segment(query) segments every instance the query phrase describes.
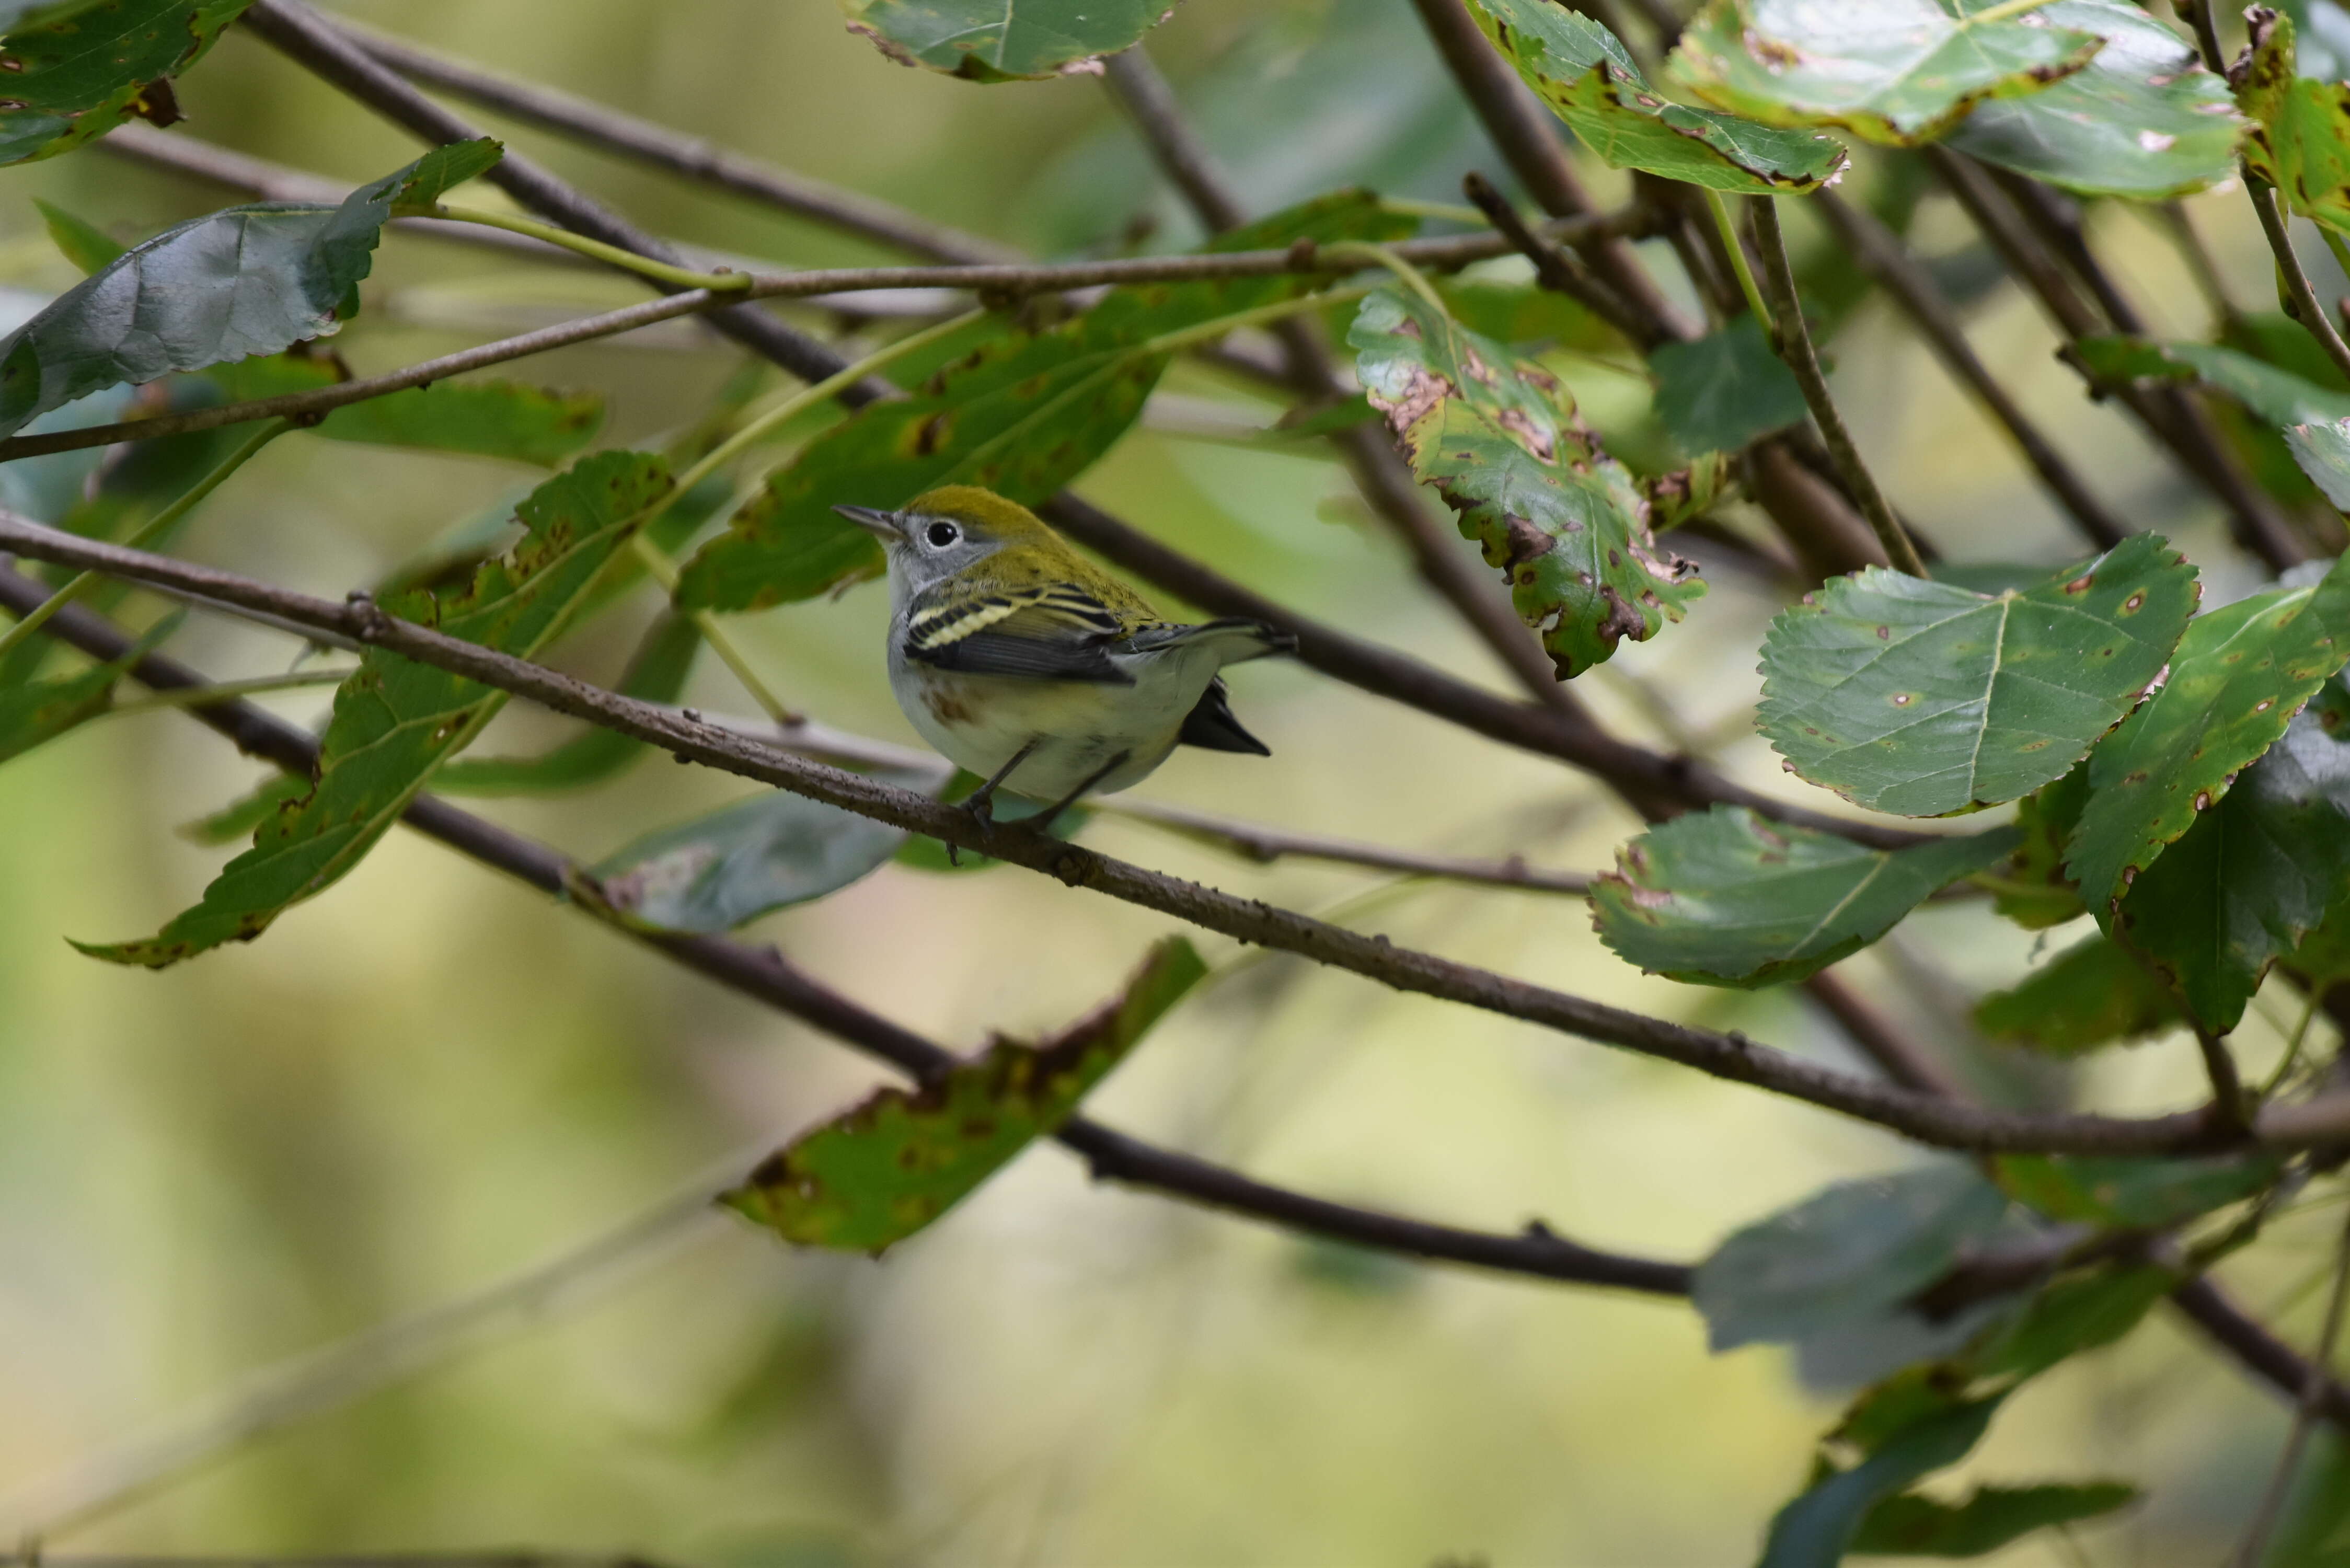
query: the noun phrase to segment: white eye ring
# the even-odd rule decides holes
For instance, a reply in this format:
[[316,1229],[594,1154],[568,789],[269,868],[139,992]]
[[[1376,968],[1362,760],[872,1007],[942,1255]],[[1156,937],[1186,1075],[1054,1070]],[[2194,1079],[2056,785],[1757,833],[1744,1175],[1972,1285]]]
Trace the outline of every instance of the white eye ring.
[[925,531],[924,537],[933,548],[944,548],[955,543],[959,536],[959,530],[951,522],[933,522]]

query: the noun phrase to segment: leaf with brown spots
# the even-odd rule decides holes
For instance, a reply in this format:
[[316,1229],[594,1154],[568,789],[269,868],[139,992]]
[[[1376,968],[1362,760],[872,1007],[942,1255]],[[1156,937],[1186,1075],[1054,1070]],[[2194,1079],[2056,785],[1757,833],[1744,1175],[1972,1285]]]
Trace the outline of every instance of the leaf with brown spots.
[[2243,146],[2243,161],[2251,174],[2277,188],[2290,209],[2338,230],[2350,233],[2350,86],[2298,76],[2293,22],[2275,11],[2257,6],[2247,13],[2251,25],[2249,47],[2230,67],[2238,105],[2254,124]]
[[2199,592],[2196,571],[2158,535],[2135,535],[2098,559],[2054,573],[2029,586],[1990,595],[1874,567],[1833,581],[1774,618],[1762,654],[1765,688],[1757,724],[1799,775],[1870,808],[1915,816],[1948,815],[2013,800],[2064,775],[2131,708],[2165,666],[2192,615]]
[[1159,943],[1117,998],[1037,1046],[998,1037],[981,1054],[920,1091],[886,1088],[765,1159],[722,1201],[794,1242],[875,1254],[921,1230],[1070,1116],[1085,1095],[1122,1061],[1155,1023],[1207,971],[1188,940],[1173,937]]
[[1623,638],[1644,641],[1705,592],[1693,564],[1657,546],[1650,524],[1651,504],[1628,472],[1604,453],[1575,419],[1573,400],[1554,377],[1508,348],[1454,322],[1414,293],[1388,286],[1366,297],[1349,334],[1360,379],[1418,475],[1454,509],[1462,535],[1481,544],[1486,563],[1502,570],[1519,616],[1538,633],[1563,680],[1608,659]]
[[252,0],[112,0],[111,4],[50,5],[10,21],[0,48],[0,164],[51,157],[96,139],[133,117],[168,125],[173,117],[158,119],[173,101],[169,78],[192,67]]

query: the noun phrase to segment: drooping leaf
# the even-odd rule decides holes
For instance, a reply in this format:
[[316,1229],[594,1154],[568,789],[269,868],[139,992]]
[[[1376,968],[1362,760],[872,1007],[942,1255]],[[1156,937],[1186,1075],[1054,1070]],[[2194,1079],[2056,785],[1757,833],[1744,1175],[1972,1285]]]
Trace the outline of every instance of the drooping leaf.
[[[592,441],[602,423],[606,408],[600,392],[563,392],[502,380],[441,381],[343,406],[305,429],[311,434],[348,441],[498,457],[549,467],[557,466]],[[333,359],[279,355],[212,367],[203,374],[232,401],[244,401],[337,384],[348,376]]]
[[94,274],[118,259],[128,249],[94,225],[52,203],[35,198],[35,205],[42,213],[48,234],[61,254],[86,275]]
[[2206,386],[2240,402],[2263,423],[2277,426],[2350,418],[2350,395],[2318,384],[2244,352],[2228,348],[2189,342],[2161,342],[2124,336],[2101,336],[2080,338],[2070,350],[2085,371],[2101,385],[2193,383]]
[[2109,1044],[2130,1042],[2162,1032],[2179,1021],[2178,1004],[2160,980],[2123,949],[2104,936],[2092,936],[2039,969],[2014,988],[1988,995],[1977,1004],[1973,1019],[1985,1034],[2058,1056],[2077,1055]]
[[2275,11],[2259,8],[2251,13],[2250,48],[2230,69],[2238,106],[2252,123],[2242,148],[2243,162],[2252,175],[2277,188],[2289,209],[2340,230],[2350,231],[2350,85],[2297,76],[2293,23]]
[[866,36],[891,60],[984,83],[1100,71],[1099,57],[1128,48],[1173,12],[1167,0],[841,0],[850,30]]
[[114,688],[126,672],[177,626],[176,618],[158,625],[119,659],[91,667],[72,674],[0,686],[0,764],[7,762],[106,711],[111,705]]
[[769,1158],[723,1200],[795,1243],[877,1253],[924,1228],[1040,1137],[1056,1128],[1206,971],[1188,941],[1171,937],[1159,944],[1118,997],[1039,1046],[998,1037],[979,1056],[964,1060],[941,1080],[920,1091],[887,1088]]
[[2155,1229],[2174,1225],[2258,1193],[2276,1181],[2282,1157],[2266,1154],[2240,1154],[2199,1158],[2009,1155],[1993,1158],[1993,1176],[2003,1191],[2038,1212],[2054,1220],[2087,1221],[2102,1227]]
[[1600,452],[1577,421],[1572,400],[1552,375],[1454,322],[1411,291],[1388,286],[1366,297],[1349,334],[1361,381],[1417,473],[1454,508],[1462,535],[1480,543],[1488,564],[1503,570],[1519,616],[1536,631],[1563,680],[1607,659],[1624,637],[1644,641],[1705,590],[1693,565],[1654,545],[1647,501],[1627,472]]
[[[209,886],[200,904],[172,919],[156,938],[112,945],[83,945],[83,950],[109,961],[160,969],[231,940],[253,940],[290,906],[317,895],[348,872],[391,826],[440,763],[460,752],[503,705],[506,693],[379,649],[369,649],[338,691],[322,745],[317,787],[261,826],[251,849],[233,860]],[[671,486],[666,464],[657,457],[625,451],[593,455],[540,485],[518,510],[529,533],[508,558],[483,566],[468,592],[444,602],[423,590],[385,599],[385,612],[525,659],[556,637],[602,567]]]
[[2350,418],[2287,424],[2282,434],[2297,465],[2337,510],[2350,509]]
[[244,795],[216,811],[184,824],[176,831],[190,843],[205,846],[224,845],[248,838],[286,804],[299,801],[310,792],[316,782],[307,775],[282,774],[269,775]]
[[[591,869],[599,898],[630,923],[648,929],[698,933],[729,931],[768,912],[814,900],[859,879],[889,860],[908,835],[886,824],[785,791],[773,790],[639,837]],[[921,775],[884,775],[907,786],[931,782]]]
[[[677,598],[683,607],[741,610],[804,599],[881,573],[882,553],[875,539],[832,512],[838,503],[892,508],[943,483],[974,483],[1026,504],[1042,501],[1100,457],[1131,424],[1167,361],[1164,354],[1140,351],[1155,337],[1311,291],[1313,280],[1284,276],[1149,286],[1111,291],[1084,316],[1036,334],[1003,320],[970,356],[911,396],[871,404],[816,438],[685,566]],[[1413,223],[1383,212],[1369,194],[1350,191],[1325,197],[1220,237],[1211,249],[1279,248],[1303,237],[1323,243],[1393,238]]]
[[1757,437],[1802,422],[1809,412],[1799,384],[1769,344],[1757,319],[1743,313],[1725,327],[1692,342],[1662,344],[1650,353],[1649,365],[1657,376],[1654,410],[1684,453],[1738,452]]
[[0,57],[6,59],[6,99],[0,103],[0,163],[16,163],[57,154],[103,135],[136,114],[148,84],[183,73],[194,65],[252,0],[94,0],[88,4],[10,7],[18,15],[1,18]]
[[2009,1199],[1972,1168],[1958,1161],[1939,1161],[1882,1177],[1835,1184],[1804,1201],[1733,1233],[1698,1267],[1692,1281],[1692,1301],[1708,1323],[1709,1346],[1716,1353],[1752,1342],[1789,1342],[1898,1306],[1947,1272],[1966,1249],[1994,1232],[2009,1210]]
[[1864,1521],[1878,1505],[1925,1476],[1963,1459],[1986,1430],[2003,1396],[1959,1405],[1908,1426],[1849,1469],[1830,1469],[1773,1516],[1759,1568],[1834,1568],[1851,1549]]
[[[2192,45],[2143,11],[2114,0],[2058,0],[2032,13],[2049,26],[2101,36],[2106,44],[2083,69],[2025,97],[1981,101],[1949,138],[1950,145],[1984,161],[2085,195],[2150,201],[2171,199],[2207,188],[2233,172],[2236,148],[2246,129],[2225,79],[2203,67]],[[1955,0],[1961,12],[1980,12],[1994,0]]]
[[2067,850],[2067,867],[2091,912],[2109,927],[2114,909],[2127,887],[2228,792],[2241,772],[2282,737],[2292,717],[2324,680],[2350,659],[2350,573],[2338,563],[2316,582],[2260,593],[2195,619],[2180,641],[2164,686],[2098,746],[2091,761],[2091,794]]
[[1956,1505],[1909,1492],[1883,1499],[1867,1513],[1846,1550],[1861,1554],[1959,1557],[1984,1555],[2041,1528],[2100,1517],[2128,1506],[2141,1496],[2137,1488],[2123,1482],[2049,1483],[2022,1487],[1982,1486]]
[[407,167],[355,192],[339,204],[268,203],[230,209],[184,223],[142,243],[55,300],[0,342],[0,435],[14,434],[36,417],[99,389],[281,350],[298,341],[330,334],[356,309],[356,285],[368,275],[382,226],[397,202],[426,202],[494,164],[503,149],[487,139],[440,147]]
[[2199,591],[2195,570],[2158,535],[2136,535],[2090,564],[2051,574],[2028,588],[1988,595],[1874,566],[1834,581],[1775,618],[1763,649],[1764,696],[1757,725],[1801,776],[1874,809],[1918,816],[1951,815],[2012,800],[2062,777],[2125,715],[2164,668],[2193,613]]
[[1758,124],[1729,115],[1669,102],[1655,92],[1616,36],[1599,22],[1549,0],[1467,0],[1471,16],[1523,80],[1611,167],[1637,169],[1721,191],[1762,193],[1807,192],[1833,180],[1846,164],[1846,150],[1826,137]]
[[1911,147],[1945,135],[1985,99],[2022,98],[2085,68],[2102,46],[2096,34],[2032,18],[1974,20],[1931,0],[1876,0],[1866,5],[1817,5],[1804,0],[1711,0],[1687,26],[1667,68],[1672,79],[1719,108],[1776,125],[1841,127],[1874,142]]
[[[578,789],[610,779],[646,753],[649,748],[642,742],[600,726],[590,726],[578,736],[536,756],[460,758],[442,766],[432,778],[433,789],[440,794],[488,796],[540,794]],[[655,703],[672,703],[682,691],[702,644],[700,628],[689,618],[664,612],[648,630],[616,690],[623,695]],[[592,607],[584,602],[579,612],[584,617]]]
[[2059,779],[2023,797],[2018,804],[2014,824],[2022,839],[1995,884],[1994,907],[1998,913],[2028,929],[2043,929],[2065,923],[2085,912],[2076,888],[2064,872],[2064,850],[2088,795],[2088,768],[2085,760]]
[[1716,806],[1703,814],[1689,813],[1653,828],[1618,852],[1618,871],[1597,878],[1592,889],[1596,928],[1611,950],[1642,969],[1689,982],[1753,987],[1801,979],[1874,941],[1927,898],[1949,884],[1997,864],[2017,843],[2012,828],[1893,850],[1873,849],[1828,832],[1770,823],[1743,807]]

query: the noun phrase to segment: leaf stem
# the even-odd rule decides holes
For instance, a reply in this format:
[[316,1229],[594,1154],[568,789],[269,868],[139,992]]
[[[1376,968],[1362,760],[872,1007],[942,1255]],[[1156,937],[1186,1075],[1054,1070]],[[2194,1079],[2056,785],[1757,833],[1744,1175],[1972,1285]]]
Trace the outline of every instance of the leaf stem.
[[1804,320],[1800,300],[1778,223],[1774,197],[1751,198],[1754,234],[1775,317],[1775,347],[1797,380],[1841,477],[1855,497],[1893,567],[1920,579],[1929,576],[1920,556],[1865,464],[1834,402]]
[[2300,323],[2318,342],[2343,375],[2350,378],[2350,344],[2346,344],[2328,312],[2318,300],[2311,282],[2292,248],[2288,222],[2274,188],[2259,180],[2246,168],[2242,170],[2246,188]]
[[[704,639],[760,709],[776,724],[790,727],[806,723],[806,716],[790,708],[769,687],[713,612],[704,608],[685,612]],[[673,598],[681,575],[676,563],[639,529],[630,538],[630,549],[648,574]]]
[[1451,313],[1424,274],[1388,246],[1367,242],[1347,242],[1320,247],[1322,255],[1358,255],[1387,269],[1419,296],[1441,316],[1449,318]]
[[2327,986],[2322,980],[2312,988],[2294,1030],[2289,1039],[2287,1051],[2259,1094],[2260,1100],[2265,1102],[2275,1094],[2297,1064],[2303,1050],[2304,1043]]
[[398,203],[392,208],[393,215],[461,222],[524,235],[649,278],[683,289],[707,289],[718,294],[749,289],[755,275],[732,271],[704,273],[663,263],[536,220],[482,209],[442,203]]
[[[271,441],[296,426],[291,420],[281,418],[265,424],[219,464],[124,541],[127,547],[140,548],[163,537],[176,524]],[[84,570],[70,579],[46,601],[0,635],[0,658],[25,642],[58,612],[88,592],[99,580],[100,573]]]
[[1443,221],[1482,229],[1490,226],[1486,215],[1476,208],[1460,204],[1402,197],[1382,195],[1379,200],[1380,210],[1400,215]]
[[1742,242],[1721,193],[1708,187],[1702,192],[1751,313],[1777,351],[1780,335],[1753,273]]

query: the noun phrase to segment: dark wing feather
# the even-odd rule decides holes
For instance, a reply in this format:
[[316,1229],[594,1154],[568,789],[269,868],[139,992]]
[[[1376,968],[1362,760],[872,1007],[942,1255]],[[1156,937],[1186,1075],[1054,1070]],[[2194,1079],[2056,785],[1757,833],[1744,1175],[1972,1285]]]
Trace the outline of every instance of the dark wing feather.
[[1123,627],[1116,612],[1071,586],[1056,585],[1043,589],[987,594],[948,605],[915,605],[909,614],[904,646],[906,658],[941,670],[962,673],[1131,685],[1134,680],[1113,663],[1108,649],[1119,640]]
[[1211,750],[1270,756],[1270,749],[1241,725],[1230,709],[1225,683],[1220,678],[1212,680],[1185,721],[1178,734],[1179,742]]

